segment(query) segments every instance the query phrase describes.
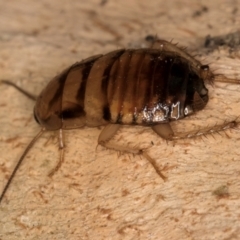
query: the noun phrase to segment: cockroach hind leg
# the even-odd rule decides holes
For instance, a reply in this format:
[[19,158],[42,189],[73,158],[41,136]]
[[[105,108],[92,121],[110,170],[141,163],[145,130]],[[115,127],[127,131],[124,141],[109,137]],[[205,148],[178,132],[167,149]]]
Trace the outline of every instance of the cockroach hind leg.
[[169,141],[175,140],[191,138],[203,137],[207,137],[207,135],[212,135],[219,132],[231,129],[236,129],[240,124],[240,120],[239,122],[238,118],[232,121],[226,121],[221,124],[216,124],[212,126],[209,126],[198,129],[181,133],[174,133],[170,125],[170,123],[164,123],[156,125],[155,125],[151,128],[160,136],[166,140],[171,140]]
[[65,145],[64,144],[63,131],[61,128],[59,131],[59,147],[60,155],[59,160],[57,164],[53,170],[52,169],[48,175],[50,177],[52,177],[55,173],[61,166],[64,160],[64,149]]
[[154,159],[153,159],[147,154],[146,149],[128,148],[130,147],[124,146],[120,146],[120,145],[109,142],[109,141],[116,133],[119,130],[120,126],[121,125],[115,124],[109,124],[103,129],[99,136],[98,140],[98,144],[99,144],[109,149],[112,149],[122,153],[124,152],[126,153],[139,154],[144,156],[151,164],[159,176],[165,181],[167,178],[162,174],[158,168],[156,163]]

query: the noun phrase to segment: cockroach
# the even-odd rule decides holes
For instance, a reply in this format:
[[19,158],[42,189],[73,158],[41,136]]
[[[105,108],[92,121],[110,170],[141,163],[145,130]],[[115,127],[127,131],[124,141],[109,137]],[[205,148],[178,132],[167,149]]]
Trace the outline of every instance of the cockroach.
[[[208,90],[205,85],[214,81],[240,83],[234,79],[229,79],[221,75],[214,75],[207,65],[202,64],[183,49],[172,43],[159,39],[154,41],[151,48],[135,49],[120,49],[104,55],[96,55],[76,63],[66,69],[50,81],[37,98],[34,110],[34,118],[41,127],[40,131],[31,141],[20,158],[0,196],[0,203],[3,198],[16,172],[29,150],[45,131],[59,131],[60,160],[56,167],[50,174],[51,175],[59,168],[63,159],[64,144],[63,139],[63,130],[79,128],[86,126],[90,127],[105,126],[98,138],[98,144],[110,149],[128,153],[141,154],[151,163],[158,174],[165,180],[165,177],[158,168],[154,160],[142,149],[134,149],[124,146],[113,144],[109,141],[122,125],[137,125],[148,126],[163,139],[170,140],[195,137],[236,127],[240,123],[233,121],[211,127],[205,127],[197,131],[193,131],[182,134],[175,134],[171,127],[171,121],[179,120],[203,109],[208,101]],[[35,97],[9,81],[1,81],[15,87],[29,97],[35,100]]]

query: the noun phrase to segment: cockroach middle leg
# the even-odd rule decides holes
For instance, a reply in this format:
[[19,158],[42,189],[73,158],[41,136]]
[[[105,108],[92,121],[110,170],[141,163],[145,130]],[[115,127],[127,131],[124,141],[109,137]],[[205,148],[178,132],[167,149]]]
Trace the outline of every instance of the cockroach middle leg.
[[116,150],[122,152],[128,152],[134,154],[139,154],[139,149],[132,149],[125,146],[120,146],[120,145],[109,142],[112,137],[116,134],[116,132],[120,129],[121,125],[117,124],[108,124],[102,131],[99,136],[98,140],[98,144],[99,144],[107,148]]
[[64,144],[63,131],[61,128],[59,131],[59,145],[60,157],[58,162],[54,169],[47,175],[50,177],[52,177],[55,173],[61,166],[64,160],[64,149],[65,145]]
[[117,124],[109,124],[103,129],[99,136],[98,141],[99,144],[109,149],[112,149],[117,151],[130,153],[135,154],[140,154],[144,156],[151,164],[157,173],[164,181],[167,179],[161,172],[158,168],[158,167],[154,159],[153,159],[147,154],[145,150],[141,149],[138,149],[130,148],[126,146],[120,146],[120,145],[109,142],[111,138],[115,135],[118,130],[120,129],[121,125]]

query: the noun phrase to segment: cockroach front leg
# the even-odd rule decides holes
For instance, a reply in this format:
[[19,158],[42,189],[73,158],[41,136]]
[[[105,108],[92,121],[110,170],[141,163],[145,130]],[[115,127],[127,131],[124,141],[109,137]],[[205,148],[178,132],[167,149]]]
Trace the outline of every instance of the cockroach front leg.
[[60,157],[58,162],[54,169],[47,175],[50,177],[52,177],[55,173],[61,166],[63,162],[64,158],[64,146],[63,131],[61,128],[59,131],[59,145]]
[[154,159],[153,159],[147,154],[145,150],[141,149],[138,149],[130,148],[126,146],[120,146],[120,145],[109,142],[111,138],[115,135],[118,130],[120,129],[121,125],[117,124],[109,124],[103,129],[99,136],[98,140],[98,144],[99,144],[107,148],[122,152],[125,152],[135,154],[142,154],[152,165],[159,176],[164,180],[166,180],[166,178],[161,172],[158,168],[156,163]]
[[156,125],[152,127],[153,131],[155,132],[164,139],[169,141],[183,139],[190,138],[194,138],[204,136],[210,134],[218,133],[218,132],[236,128],[239,124],[240,122],[239,122],[235,120],[235,121],[226,122],[222,124],[216,125],[209,127],[204,127],[200,129],[191,131],[189,131],[182,133],[174,133],[171,127],[170,123],[164,123]]

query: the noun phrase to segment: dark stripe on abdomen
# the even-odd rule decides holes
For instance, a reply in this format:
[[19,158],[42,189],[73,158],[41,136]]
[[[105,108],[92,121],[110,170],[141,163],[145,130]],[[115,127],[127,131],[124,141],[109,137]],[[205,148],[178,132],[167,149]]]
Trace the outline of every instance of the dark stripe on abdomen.
[[107,89],[108,91],[109,80],[111,77],[111,75],[110,75],[113,65],[118,59],[125,51],[124,49],[116,51],[115,51],[108,54],[110,58],[110,61],[108,65],[105,69],[103,73],[101,88],[102,91],[104,96],[106,97],[105,103],[106,101],[106,103],[103,108],[103,119],[107,121],[110,121],[111,119],[111,114],[109,106],[108,98],[108,94]]
[[139,74],[139,70],[141,67],[141,65],[145,56],[145,54],[143,50],[137,50],[132,53],[132,55],[131,60],[129,64],[129,69],[127,73],[126,74],[126,84],[124,84],[124,98],[122,102],[122,122],[126,124],[128,124],[135,123],[137,119],[136,96],[137,88]]
[[88,77],[94,63],[97,59],[94,59],[90,61],[82,64],[85,64],[83,65],[82,74],[82,80],[80,85],[79,88],[76,98],[79,103],[79,105],[84,106],[84,104],[86,84]]

